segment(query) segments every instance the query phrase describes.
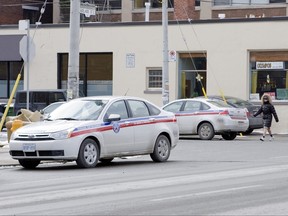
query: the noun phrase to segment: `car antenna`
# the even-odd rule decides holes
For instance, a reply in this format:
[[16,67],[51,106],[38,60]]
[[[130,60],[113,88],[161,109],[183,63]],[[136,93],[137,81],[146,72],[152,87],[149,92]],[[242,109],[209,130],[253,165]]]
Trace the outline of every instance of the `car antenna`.
[[129,90],[129,88],[128,88],[124,95],[125,96],[126,96]]

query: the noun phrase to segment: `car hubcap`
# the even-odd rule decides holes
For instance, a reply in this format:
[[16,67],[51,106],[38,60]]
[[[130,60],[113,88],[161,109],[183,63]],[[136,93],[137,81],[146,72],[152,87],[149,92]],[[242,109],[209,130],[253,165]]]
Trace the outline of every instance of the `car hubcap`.
[[204,137],[208,137],[209,136],[211,132],[209,127],[205,126],[201,128],[201,135]]
[[93,144],[88,144],[87,146],[86,144],[84,151],[84,155],[85,161],[89,164],[93,164],[96,160],[97,153],[96,148]]
[[160,156],[164,158],[168,153],[168,142],[167,144],[166,140],[162,139],[164,140],[160,140],[158,146],[158,151]]

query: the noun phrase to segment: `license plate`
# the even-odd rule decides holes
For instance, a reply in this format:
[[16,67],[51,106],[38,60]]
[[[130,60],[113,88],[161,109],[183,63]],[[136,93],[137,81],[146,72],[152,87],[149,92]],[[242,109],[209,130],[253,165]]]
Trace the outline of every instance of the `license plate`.
[[36,150],[36,144],[23,144],[23,151],[26,152],[35,152]]
[[243,121],[238,121],[239,124],[243,124],[245,122]]

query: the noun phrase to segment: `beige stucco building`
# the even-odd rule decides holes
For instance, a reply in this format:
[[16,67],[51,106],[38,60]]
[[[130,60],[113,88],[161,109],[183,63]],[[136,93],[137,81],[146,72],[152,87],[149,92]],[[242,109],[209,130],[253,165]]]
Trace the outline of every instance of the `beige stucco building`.
[[[204,87],[207,94],[222,94],[239,97],[259,103],[259,99],[265,91],[274,97],[274,101],[280,120],[279,124],[273,123],[273,132],[278,133],[288,133],[288,97],[287,93],[288,85],[288,20],[285,16],[277,18],[268,18],[208,20],[203,20],[187,22],[170,22],[168,28],[169,70],[169,100],[187,97],[191,97],[204,94],[200,87]],[[135,23],[126,22],[109,24],[97,23],[81,24],[79,44],[83,60],[80,59],[80,75],[80,82],[86,95],[108,94],[119,95],[131,95],[145,98],[160,106],[162,105],[161,82],[163,59],[163,47],[162,26],[160,22],[147,22]],[[42,25],[36,30],[31,27],[31,33],[35,46],[35,56],[29,64],[29,89],[40,89],[65,88],[67,84],[67,54],[69,50],[69,25]],[[19,31],[17,26],[0,26],[0,36],[9,35],[26,34],[26,31]],[[24,79],[20,85],[25,89],[27,85],[26,78],[27,68],[25,68]],[[99,54],[100,58],[95,62],[92,57]],[[81,63],[86,65],[83,69]]]

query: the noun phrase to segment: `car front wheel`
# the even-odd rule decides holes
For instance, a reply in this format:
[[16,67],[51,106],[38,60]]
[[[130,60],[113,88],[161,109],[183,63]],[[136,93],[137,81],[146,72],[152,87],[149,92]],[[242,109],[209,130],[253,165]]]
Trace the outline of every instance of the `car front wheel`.
[[198,134],[200,138],[200,139],[205,140],[209,140],[213,139],[213,138],[215,134],[213,126],[209,123],[203,123],[199,126],[198,130]]
[[37,167],[40,163],[40,160],[36,160],[24,159],[20,159],[18,160],[20,165],[25,168],[28,169],[33,169]]
[[160,135],[157,139],[155,144],[153,153],[150,154],[151,159],[155,162],[162,162],[167,161],[170,155],[171,148],[171,144],[168,138],[164,135]]
[[96,142],[92,139],[87,139],[82,142],[82,143],[79,150],[78,157],[76,161],[77,165],[82,168],[91,168],[96,166],[99,158],[99,148]]

